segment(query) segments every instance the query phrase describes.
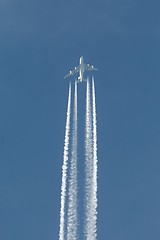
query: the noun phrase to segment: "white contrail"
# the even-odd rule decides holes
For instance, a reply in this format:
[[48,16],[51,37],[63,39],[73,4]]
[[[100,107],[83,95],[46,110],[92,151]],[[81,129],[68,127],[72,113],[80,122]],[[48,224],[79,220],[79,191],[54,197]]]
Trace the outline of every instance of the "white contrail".
[[59,240],[64,240],[65,236],[65,214],[66,196],[66,185],[67,177],[68,159],[69,144],[70,130],[70,122],[71,104],[71,84],[69,85],[68,102],[67,110],[66,123],[65,133],[64,148],[63,160],[62,171],[62,177],[61,194],[61,199],[60,216],[60,225],[59,236]]
[[75,80],[75,86],[74,105],[73,120],[72,141],[71,158],[70,175],[69,184],[68,197],[69,195],[68,203],[68,207],[67,226],[67,240],[77,240],[77,196],[77,83]]
[[85,166],[86,164],[85,172],[86,176],[85,191],[85,218],[86,216],[85,223],[85,231],[86,239],[92,239],[91,237],[93,234],[93,229],[92,231],[93,225],[93,212],[92,193],[92,189],[93,169],[93,154],[92,143],[93,145],[92,138],[92,118],[91,109],[90,90],[90,86],[89,79],[87,79],[86,98],[86,108],[85,127],[85,159],[86,157]]
[[97,166],[98,162],[97,155],[97,127],[96,110],[96,105],[95,88],[94,79],[92,76],[92,102],[93,120],[93,183],[92,194],[93,200],[92,198],[93,204],[93,237],[88,239],[92,240],[91,239],[95,240],[97,237],[97,205],[98,201],[97,196],[97,186],[98,188],[97,181],[97,170],[98,170]]

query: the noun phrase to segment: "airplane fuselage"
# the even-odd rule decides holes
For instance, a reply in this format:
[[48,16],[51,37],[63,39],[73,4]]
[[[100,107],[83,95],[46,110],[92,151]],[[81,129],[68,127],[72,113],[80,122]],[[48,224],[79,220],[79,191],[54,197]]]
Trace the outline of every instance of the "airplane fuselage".
[[79,65],[80,67],[78,80],[81,82],[83,81],[84,69],[84,63],[82,55],[80,58]]

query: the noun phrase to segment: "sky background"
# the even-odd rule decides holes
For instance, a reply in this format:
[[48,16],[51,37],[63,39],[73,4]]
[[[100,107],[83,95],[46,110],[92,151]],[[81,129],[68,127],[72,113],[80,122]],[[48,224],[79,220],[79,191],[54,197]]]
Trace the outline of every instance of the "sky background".
[[[94,64],[99,70],[95,73],[98,127],[98,157],[99,161],[98,170],[98,200],[98,240],[160,240],[160,111],[160,2],[156,0],[84,0],[79,1],[49,0],[0,0],[0,239],[5,240],[58,240],[60,199],[61,171],[68,88],[68,81],[63,78],[70,69],[78,64],[79,57],[83,55],[86,62]],[[83,88],[84,84],[78,87]]]

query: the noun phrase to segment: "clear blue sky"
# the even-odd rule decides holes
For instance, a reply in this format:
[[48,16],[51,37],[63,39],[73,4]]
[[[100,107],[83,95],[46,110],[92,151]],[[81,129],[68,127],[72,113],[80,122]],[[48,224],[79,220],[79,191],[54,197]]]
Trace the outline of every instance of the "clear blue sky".
[[41,0],[0,0],[0,239],[5,240],[58,240],[60,199],[61,171],[68,86],[68,82],[63,78],[69,69],[77,65],[79,56],[83,55],[86,61],[95,65],[100,70],[95,74],[97,98],[98,128],[99,186],[98,197],[99,201],[98,216],[98,240],[160,240],[160,234],[160,117],[160,16],[159,12],[160,2],[155,0],[98,0],[87,1]]

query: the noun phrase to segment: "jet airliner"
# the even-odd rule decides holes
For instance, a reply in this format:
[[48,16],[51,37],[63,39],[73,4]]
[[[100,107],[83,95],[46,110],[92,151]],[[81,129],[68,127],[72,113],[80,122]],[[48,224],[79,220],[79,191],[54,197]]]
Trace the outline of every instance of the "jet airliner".
[[82,82],[87,79],[84,79],[84,72],[86,71],[90,71],[99,70],[96,68],[94,68],[94,66],[89,64],[85,64],[84,61],[83,56],[81,56],[79,61],[79,65],[72,70],[70,71],[69,72],[64,78],[70,77],[71,76],[77,73],[79,73],[78,80],[80,82]]

